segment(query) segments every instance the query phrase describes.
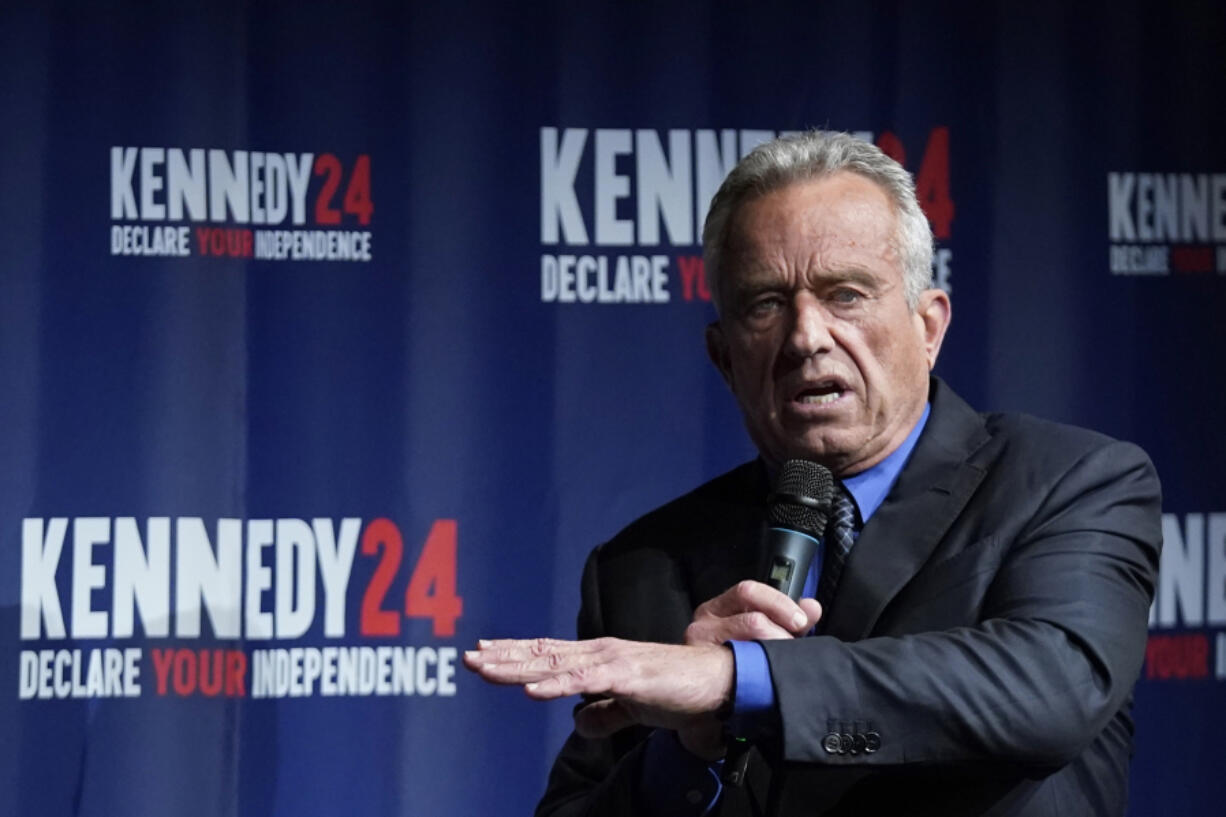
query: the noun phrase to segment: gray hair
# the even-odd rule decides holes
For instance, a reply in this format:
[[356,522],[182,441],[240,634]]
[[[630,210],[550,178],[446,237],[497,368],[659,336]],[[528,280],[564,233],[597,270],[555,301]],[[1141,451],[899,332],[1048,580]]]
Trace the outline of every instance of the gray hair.
[[902,261],[904,295],[909,306],[915,308],[922,292],[932,286],[933,237],[928,221],[917,202],[913,178],[903,167],[872,144],[842,132],[813,130],[807,132],[783,136],[758,146],[743,158],[726,178],[712,200],[703,231],[703,249],[706,281],[715,306],[719,312],[719,266],[732,215],[744,202],[794,183],[826,176],[845,169],[877,184],[894,204],[898,217],[897,249]]

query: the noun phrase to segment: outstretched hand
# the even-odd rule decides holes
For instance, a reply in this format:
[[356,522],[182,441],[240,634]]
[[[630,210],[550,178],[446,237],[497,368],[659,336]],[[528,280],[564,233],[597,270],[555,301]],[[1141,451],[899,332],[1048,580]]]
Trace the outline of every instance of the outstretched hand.
[[465,665],[489,682],[504,684],[523,684],[526,694],[541,701],[577,694],[601,697],[576,713],[576,729],[585,737],[603,737],[635,723],[671,729],[681,728],[704,715],[714,713],[732,697],[733,659],[730,649],[719,645],[675,645],[602,638],[585,641],[566,641],[551,639],[479,641],[478,649],[464,653]]
[[821,616],[821,606],[811,598],[796,603],[782,593],[760,582],[744,581],[698,607],[681,645],[641,642],[610,638],[576,641],[548,639],[482,641],[464,656],[465,665],[491,683],[522,685],[529,696],[542,701],[579,694],[598,698],[575,713],[576,730],[585,737],[604,737],[633,724],[677,730],[681,742],[692,752],[708,759],[719,758],[724,752],[721,726],[715,714],[732,702],[735,669],[732,651],[725,645],[728,640],[782,639],[805,634]]

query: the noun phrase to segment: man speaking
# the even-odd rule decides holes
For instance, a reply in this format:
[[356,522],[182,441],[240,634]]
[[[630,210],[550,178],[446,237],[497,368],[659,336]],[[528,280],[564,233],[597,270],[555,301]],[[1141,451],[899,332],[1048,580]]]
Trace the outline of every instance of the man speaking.
[[[708,353],[738,401],[759,457],[638,520],[590,555],[584,572],[578,640],[491,641],[466,655],[467,666],[494,683],[520,684],[537,700],[583,694],[573,733],[554,766],[539,815],[1123,815],[1132,738],[1131,691],[1142,662],[1161,537],[1159,484],[1151,464],[1140,449],[1091,432],[1019,415],[976,413],[931,373],[950,319],[949,297],[931,286],[932,237],[907,171],[869,144],[840,133],[813,132],[765,143],[740,161],[714,197],[703,234],[705,266],[719,319],[706,330]],[[759,554],[770,503],[786,492],[776,484],[791,459],[824,466],[836,480],[825,498],[802,498],[826,520],[800,602],[766,584]]]

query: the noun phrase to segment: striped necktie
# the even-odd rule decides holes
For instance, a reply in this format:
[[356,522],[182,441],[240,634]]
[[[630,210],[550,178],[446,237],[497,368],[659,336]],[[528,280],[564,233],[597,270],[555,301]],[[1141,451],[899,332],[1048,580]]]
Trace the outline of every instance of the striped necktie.
[[826,608],[833,599],[848,555],[854,543],[858,515],[854,500],[841,482],[836,482],[831,509],[824,535],[824,561],[817,596],[819,602]]

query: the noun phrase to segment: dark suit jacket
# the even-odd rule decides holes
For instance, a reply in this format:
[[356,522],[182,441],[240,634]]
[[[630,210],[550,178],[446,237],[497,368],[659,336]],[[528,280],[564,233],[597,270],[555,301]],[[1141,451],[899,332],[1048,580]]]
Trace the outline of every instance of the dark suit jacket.
[[[1131,691],[1142,663],[1161,538],[1159,485],[1150,461],[1140,449],[1091,432],[1019,415],[977,414],[939,380],[933,380],[929,423],[887,499],[863,528],[823,621],[824,636],[764,642],[779,706],[780,733],[759,735],[745,788],[726,788],[718,814],[759,814],[773,785],[783,815],[1122,815],[1132,743]],[[583,579],[579,637],[615,636],[646,641],[679,642],[696,606],[756,572],[756,545],[763,527],[767,480],[762,464],[744,465],[640,519],[590,556]],[[538,815],[639,815],[635,788],[644,729],[627,729],[607,741],[570,737],[555,765]]]

